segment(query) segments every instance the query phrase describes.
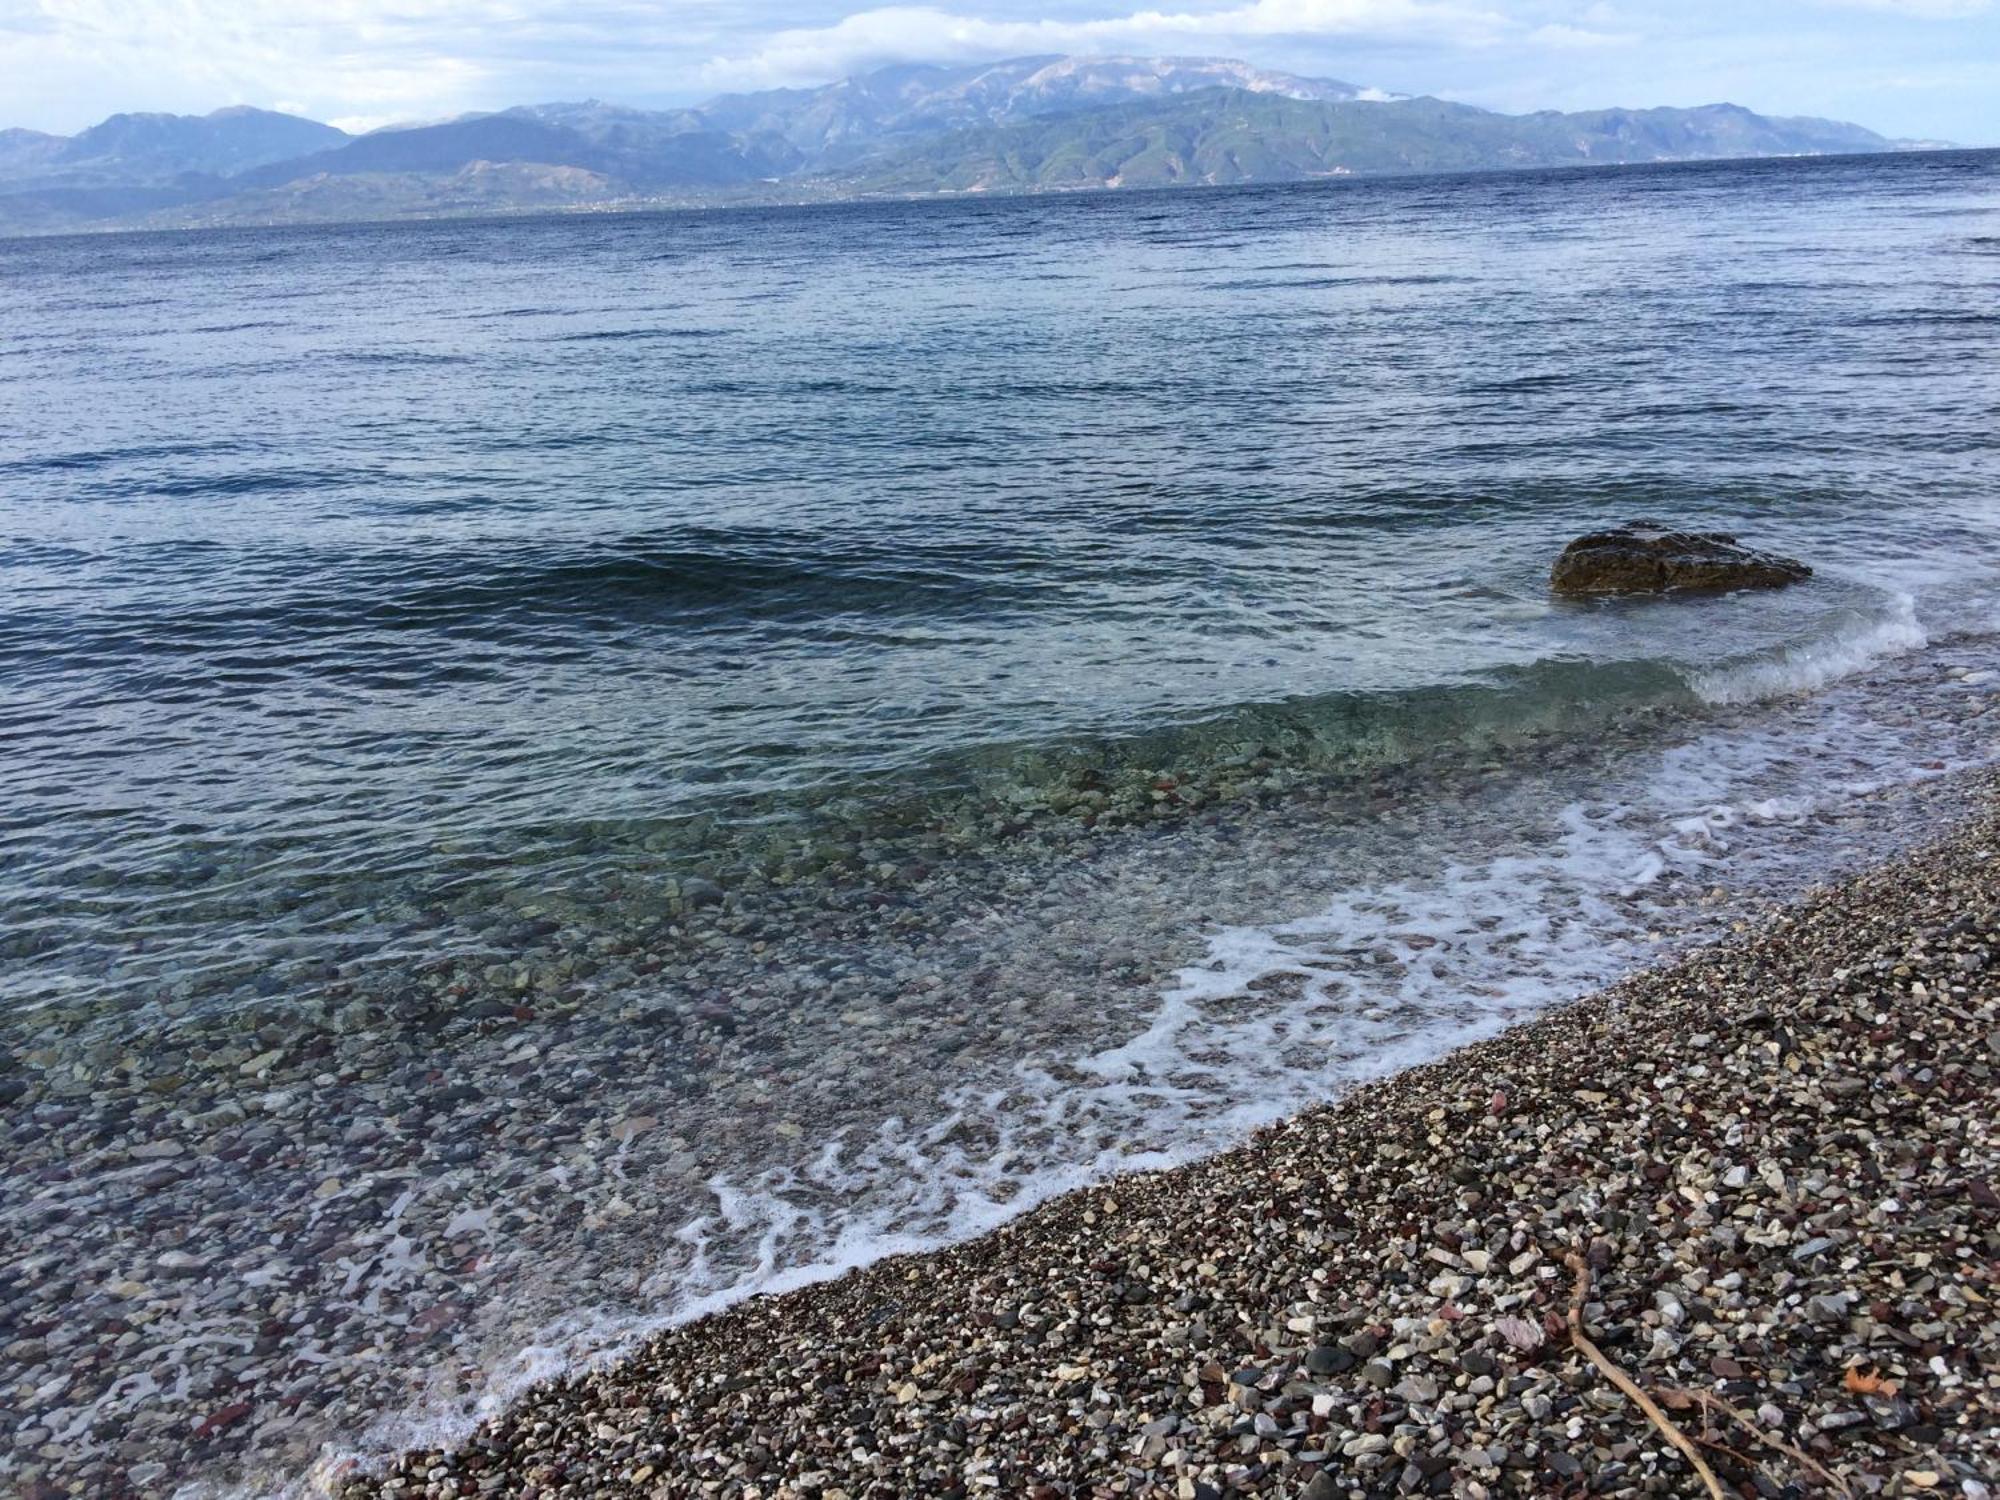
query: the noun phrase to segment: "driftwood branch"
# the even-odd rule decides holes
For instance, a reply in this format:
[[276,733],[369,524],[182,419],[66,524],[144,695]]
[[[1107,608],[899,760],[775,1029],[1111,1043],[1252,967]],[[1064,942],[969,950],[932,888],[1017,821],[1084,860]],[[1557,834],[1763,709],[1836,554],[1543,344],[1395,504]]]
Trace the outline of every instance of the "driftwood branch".
[[1676,1401],[1684,1400],[1699,1406],[1706,1412],[1718,1412],[1727,1417],[1759,1443],[1791,1459],[1836,1494],[1851,1500],[1852,1490],[1848,1484],[1798,1447],[1771,1434],[1750,1414],[1736,1407],[1714,1392],[1698,1389],[1673,1388],[1662,1391],[1662,1395]]
[[1728,1500],[1727,1493],[1693,1441],[1665,1413],[1656,1402],[1590,1340],[1583,1326],[1583,1309],[1590,1289],[1591,1275],[1587,1262],[1579,1255],[1570,1255],[1567,1262],[1577,1278],[1567,1319],[1573,1345],[1624,1394],[1633,1401],[1662,1436],[1688,1461],[1702,1481],[1713,1500]]
[[1723,1441],[1707,1431],[1695,1435],[1695,1440],[1703,1446],[1727,1456],[1747,1472],[1766,1475],[1766,1468],[1749,1455]]

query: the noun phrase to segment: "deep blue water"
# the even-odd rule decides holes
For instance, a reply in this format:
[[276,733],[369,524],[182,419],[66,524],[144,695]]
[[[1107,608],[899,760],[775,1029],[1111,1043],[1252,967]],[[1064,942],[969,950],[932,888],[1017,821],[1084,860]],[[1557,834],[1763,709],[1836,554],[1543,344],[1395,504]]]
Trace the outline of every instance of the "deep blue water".
[[[626,1326],[852,1250],[854,1225],[922,1239],[1146,1150],[1189,1150],[1196,1095],[1102,1094],[1105,1146],[1074,1122],[1007,1148],[1039,1186],[881,1209],[878,1184],[947,1183],[942,1136],[814,1177],[742,1143],[781,1098],[803,1152],[877,1117],[922,1123],[942,1090],[1129,1038],[1190,944],[1219,923],[1218,974],[1256,973],[1243,927],[1330,899],[1346,943],[1438,870],[1501,860],[1435,909],[1565,911],[1581,936],[1528,938],[1545,990],[1597,974],[1582,955],[1621,926],[1589,884],[1633,852],[1577,830],[1676,817],[1731,798],[1777,829],[1803,819],[1814,757],[1851,755],[1839,785],[1975,750],[1929,745],[1890,688],[1839,688],[1943,640],[1975,663],[2000,625],[2000,153],[1950,153],[1019,200],[17,241],[0,244],[0,972],[7,1075],[45,1115],[15,1147],[46,1188],[8,1224],[15,1262],[76,1232],[75,1253],[137,1263],[233,1217],[251,1239],[219,1249],[245,1287],[280,1250],[406,1275],[371,1300],[335,1272],[310,1357],[263,1388],[341,1363],[483,1235],[492,1318],[451,1359],[499,1361],[549,1308],[523,1289],[580,1247],[552,1238],[574,1204],[512,1222],[501,1207],[596,1168],[548,1155],[642,1113],[662,1156],[629,1162],[664,1216],[734,1170],[798,1211],[723,1209],[729,1233],[690,1232],[688,1258],[601,1299]],[[1545,571],[1570,535],[1637,515],[1722,527],[1815,564],[1808,586],[1682,607],[1553,604]],[[1283,798],[1357,770],[1455,809],[1366,849]],[[162,1130],[210,1141],[185,1203],[133,1195],[119,1151]],[[396,1403],[359,1383],[245,1451],[299,1457]],[[161,1334],[145,1368],[200,1407],[206,1356]],[[1491,806],[1475,791],[1525,743],[1562,773]],[[77,1388],[44,1403],[59,1413],[134,1411],[145,1447],[158,1396]],[[1524,830],[1569,805],[1560,871],[1506,867]],[[1669,764],[1635,771],[1632,723],[1674,724]],[[1428,1011],[1366,1066],[1453,1032]],[[474,1129],[410,1107],[446,1079]],[[382,1246],[440,1237],[422,1276]],[[395,1341],[368,1378],[431,1360]],[[160,1448],[169,1466],[259,1460]],[[275,1317],[246,1292],[217,1319]],[[1444,979],[1393,1004],[1449,1006]],[[387,1220],[366,1184],[408,1186]],[[532,1065],[504,1027],[539,1030]],[[600,1235],[587,1263],[629,1267]],[[849,1055],[836,1022],[877,1038]]]

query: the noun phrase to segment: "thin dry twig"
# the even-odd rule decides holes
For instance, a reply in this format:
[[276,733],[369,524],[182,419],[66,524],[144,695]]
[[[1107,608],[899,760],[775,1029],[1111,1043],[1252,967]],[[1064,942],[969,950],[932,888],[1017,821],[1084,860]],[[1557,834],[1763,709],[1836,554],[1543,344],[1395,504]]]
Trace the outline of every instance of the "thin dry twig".
[[[1730,1458],[1745,1471],[1777,1481],[1778,1477],[1770,1474],[1765,1465],[1717,1436],[1713,1425],[1714,1413],[1704,1405],[1702,1409],[1702,1429],[1693,1435],[1696,1441],[1709,1448]],[[1658,1395],[1674,1410],[1680,1410],[1680,1399],[1689,1393],[1675,1388],[1663,1388]]]
[[1660,1393],[1665,1397],[1689,1400],[1707,1411],[1720,1412],[1733,1420],[1738,1426],[1763,1445],[1790,1458],[1845,1500],[1852,1500],[1852,1490],[1845,1480],[1831,1472],[1798,1447],[1771,1434],[1750,1414],[1736,1407],[1714,1392],[1687,1388],[1666,1388]]
[[1589,1266],[1580,1255],[1568,1256],[1568,1264],[1577,1277],[1568,1316],[1568,1324],[1573,1344],[1623,1393],[1636,1404],[1652,1424],[1672,1446],[1684,1456],[1701,1479],[1713,1500],[1728,1500],[1727,1493],[1693,1441],[1670,1419],[1654,1400],[1599,1349],[1589,1338],[1583,1327],[1583,1308],[1588,1296],[1591,1278]]
[[1695,1435],[1695,1441],[1732,1459],[1746,1471],[1769,1478],[1766,1468],[1749,1455],[1705,1431]]

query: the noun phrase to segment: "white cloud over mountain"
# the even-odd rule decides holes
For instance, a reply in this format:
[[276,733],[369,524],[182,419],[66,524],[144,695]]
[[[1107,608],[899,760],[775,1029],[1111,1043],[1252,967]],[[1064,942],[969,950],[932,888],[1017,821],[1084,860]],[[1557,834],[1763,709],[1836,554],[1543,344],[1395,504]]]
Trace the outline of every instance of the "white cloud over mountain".
[[924,6],[892,6],[856,12],[826,26],[789,28],[774,33],[749,52],[712,60],[701,70],[705,80],[729,87],[766,86],[824,80],[877,62],[926,60],[959,61],[1048,53],[1209,51],[1217,44],[1259,39],[1346,38],[1465,47],[1489,45],[1507,35],[1514,25],[1502,10],[1443,0],[1252,0],[1248,3],[1203,9],[1147,9],[1100,17],[996,20]]

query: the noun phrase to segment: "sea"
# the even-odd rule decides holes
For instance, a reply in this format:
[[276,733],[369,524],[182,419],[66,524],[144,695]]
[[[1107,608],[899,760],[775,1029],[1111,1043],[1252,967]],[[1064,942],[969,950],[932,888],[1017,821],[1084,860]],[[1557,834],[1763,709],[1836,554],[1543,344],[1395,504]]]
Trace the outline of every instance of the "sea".
[[[1918,841],[1952,812],[1954,773],[2000,756],[2000,153],[1939,152],[1121,193],[18,240],[0,243],[0,1107],[0,1490],[149,1495],[306,1494],[408,1442],[450,1440],[519,1391],[735,1300],[979,1232],[1073,1186],[1216,1153],[1263,1125],[1739,928],[1809,886]],[[1811,563],[1812,580],[1778,592],[1579,604],[1550,597],[1548,566],[1572,536],[1633,518],[1722,531]]]

